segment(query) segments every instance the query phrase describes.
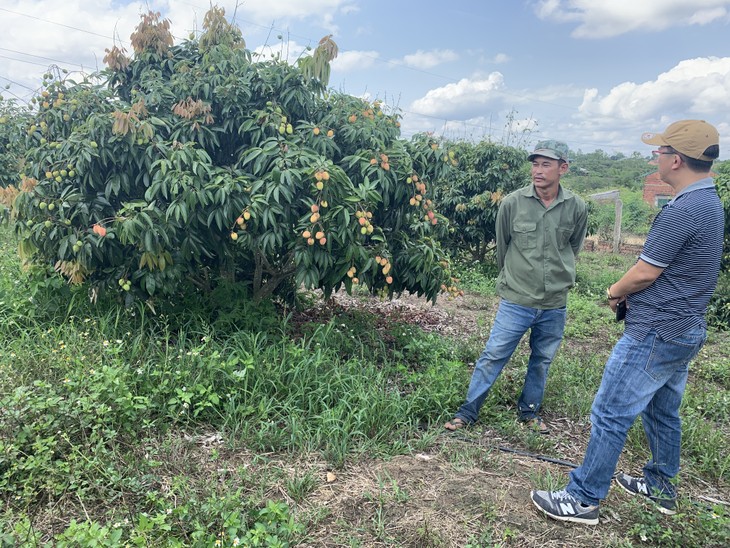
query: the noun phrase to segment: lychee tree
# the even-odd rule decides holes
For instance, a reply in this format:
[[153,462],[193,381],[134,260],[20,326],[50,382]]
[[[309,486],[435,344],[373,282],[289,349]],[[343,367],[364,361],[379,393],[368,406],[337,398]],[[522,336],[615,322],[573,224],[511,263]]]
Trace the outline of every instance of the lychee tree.
[[22,109],[14,100],[7,100],[0,96],[0,214],[7,212],[18,192],[17,188],[22,167],[23,151],[23,133],[27,125],[27,110]]
[[442,244],[455,253],[468,253],[473,260],[481,262],[492,247],[495,239],[496,215],[503,196],[529,183],[526,151],[514,147],[486,141],[476,143],[464,141],[440,143],[432,137],[424,136],[430,147],[443,147],[449,150],[443,159],[454,168],[448,179],[438,178],[435,186],[433,199],[441,213],[450,220],[450,229]]
[[27,260],[51,265],[71,282],[88,284],[94,293],[112,288],[132,298],[179,291],[183,279],[210,290],[222,279],[247,282],[255,299],[262,299],[297,284],[326,292],[357,284],[393,295],[406,290],[434,299],[444,288],[453,290],[446,256],[438,242],[447,225],[427,197],[429,183],[445,177],[451,166],[441,158],[448,152],[401,140],[397,114],[389,114],[381,103],[327,92],[324,85],[336,47],[329,36],[321,41],[313,56],[302,61],[303,68],[275,59],[261,60],[246,49],[239,30],[225,20],[223,11],[214,7],[205,17],[202,36],[174,46],[168,21],[153,13],[145,15],[132,36],[133,56],[116,47],[107,50],[103,84],[93,79],[75,82],[59,73],[47,75],[26,138],[27,160],[21,194],[15,202],[22,254]]

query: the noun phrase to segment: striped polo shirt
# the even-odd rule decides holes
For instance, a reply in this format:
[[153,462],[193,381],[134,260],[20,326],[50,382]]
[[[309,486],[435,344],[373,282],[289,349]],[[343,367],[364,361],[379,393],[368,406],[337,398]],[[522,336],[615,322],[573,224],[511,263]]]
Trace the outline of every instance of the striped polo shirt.
[[724,231],[724,212],[712,178],[704,178],[685,188],[666,204],[655,218],[640,257],[645,262],[664,269],[662,273],[649,287],[628,296],[625,334],[642,341],[651,329],[655,329],[660,338],[670,341],[697,326],[704,326],[706,309],[717,283],[722,254]]

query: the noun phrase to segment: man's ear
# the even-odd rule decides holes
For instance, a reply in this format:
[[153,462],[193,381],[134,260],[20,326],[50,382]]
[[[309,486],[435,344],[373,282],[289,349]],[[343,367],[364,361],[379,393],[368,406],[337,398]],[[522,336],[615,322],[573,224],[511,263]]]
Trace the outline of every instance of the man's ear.
[[569,166],[568,162],[562,162],[559,167],[559,171],[561,175],[563,175],[568,172],[569,168]]

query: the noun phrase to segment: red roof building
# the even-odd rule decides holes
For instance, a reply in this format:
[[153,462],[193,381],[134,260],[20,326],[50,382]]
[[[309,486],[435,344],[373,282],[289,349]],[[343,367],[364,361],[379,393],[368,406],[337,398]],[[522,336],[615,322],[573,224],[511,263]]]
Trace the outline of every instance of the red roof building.
[[[643,190],[643,200],[650,205],[657,207],[661,207],[670,201],[676,194],[675,190],[668,184],[661,180],[657,171],[655,171],[645,176]],[[715,173],[711,172],[709,176],[716,177]]]
[[644,180],[643,191],[643,200],[650,205],[657,207],[661,207],[671,200],[676,193],[670,185],[661,180],[657,171],[656,171],[647,175]]

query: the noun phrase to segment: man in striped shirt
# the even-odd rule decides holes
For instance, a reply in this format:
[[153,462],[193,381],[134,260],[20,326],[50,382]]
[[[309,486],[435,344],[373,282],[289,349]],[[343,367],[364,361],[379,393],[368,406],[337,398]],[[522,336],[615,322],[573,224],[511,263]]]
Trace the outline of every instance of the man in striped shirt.
[[653,152],[661,179],[672,186],[677,194],[655,218],[639,259],[619,280],[607,289],[608,304],[615,311],[618,303],[626,300],[627,308],[625,330],[606,363],[602,381],[591,410],[592,431],[583,463],[571,472],[569,484],[561,492],[533,491],[530,497],[539,510],[554,519],[597,525],[599,502],[606,497],[629,429],[640,414],[652,456],[639,478],[620,472],[615,481],[627,492],[646,496],[665,514],[676,514],[676,493],[673,480],[679,471],[681,428],[679,409],[687,380],[689,363],[698,353],[706,338],[705,311],[718,280],[724,236],[724,212],[710,173],[713,161],[719,156],[719,134],[713,126],[701,120],[684,120],[670,124],[663,133],[642,135],[643,142],[659,147]]

